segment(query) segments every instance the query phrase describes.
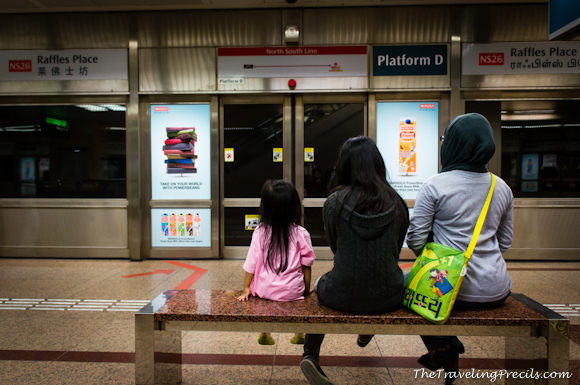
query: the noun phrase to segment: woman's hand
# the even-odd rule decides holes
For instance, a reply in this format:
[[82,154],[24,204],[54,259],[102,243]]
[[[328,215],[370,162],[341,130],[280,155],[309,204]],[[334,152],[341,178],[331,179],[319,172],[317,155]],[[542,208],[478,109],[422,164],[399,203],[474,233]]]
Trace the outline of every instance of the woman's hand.
[[248,299],[248,298],[251,293],[251,291],[249,287],[243,289],[242,295],[237,298],[239,301],[243,301]]

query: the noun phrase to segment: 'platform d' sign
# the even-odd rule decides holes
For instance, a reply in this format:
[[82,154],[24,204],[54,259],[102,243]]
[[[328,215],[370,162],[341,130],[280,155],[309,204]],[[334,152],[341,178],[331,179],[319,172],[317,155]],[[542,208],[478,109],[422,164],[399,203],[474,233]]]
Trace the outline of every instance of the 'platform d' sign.
[[423,75],[447,75],[448,71],[447,49],[447,45],[423,45],[419,46],[377,46],[373,47],[373,76],[400,76]]

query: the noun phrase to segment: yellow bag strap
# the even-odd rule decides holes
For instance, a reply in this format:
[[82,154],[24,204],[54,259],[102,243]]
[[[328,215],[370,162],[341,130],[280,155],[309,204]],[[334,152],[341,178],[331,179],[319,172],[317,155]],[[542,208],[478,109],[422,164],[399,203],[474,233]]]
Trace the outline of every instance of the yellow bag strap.
[[494,191],[495,183],[495,176],[490,171],[491,179],[492,177],[491,186],[487,198],[477,221],[473,235],[469,245],[464,255],[466,259],[465,265],[469,259],[470,259],[481,231],[492,197]]

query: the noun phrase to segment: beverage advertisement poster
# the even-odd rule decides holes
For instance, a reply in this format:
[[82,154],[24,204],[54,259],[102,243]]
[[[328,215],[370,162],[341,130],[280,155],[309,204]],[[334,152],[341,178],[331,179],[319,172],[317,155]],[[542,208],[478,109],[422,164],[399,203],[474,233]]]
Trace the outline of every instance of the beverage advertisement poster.
[[438,102],[378,102],[377,107],[377,146],[385,162],[389,182],[404,199],[415,199],[421,186],[426,179],[438,172]]
[[522,192],[538,192],[538,182],[536,181],[524,181],[522,182],[522,186],[521,188]]
[[151,209],[152,237],[152,247],[211,247],[211,209],[207,208],[183,208],[157,208]]
[[524,154],[522,158],[522,175],[521,180],[538,180],[538,174],[539,154]]
[[178,104],[174,105],[151,105],[151,165],[152,199],[156,200],[187,199],[191,200],[204,199],[211,199],[210,136],[210,109],[209,104]]

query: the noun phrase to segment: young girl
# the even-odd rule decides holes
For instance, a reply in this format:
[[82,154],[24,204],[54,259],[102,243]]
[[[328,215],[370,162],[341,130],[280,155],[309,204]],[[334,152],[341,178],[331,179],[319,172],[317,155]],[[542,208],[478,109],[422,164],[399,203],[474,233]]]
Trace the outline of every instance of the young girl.
[[[292,184],[284,180],[268,180],[262,188],[260,209],[261,223],[254,231],[246,260],[243,266],[245,273],[242,295],[237,298],[241,301],[247,300],[250,294],[258,297],[275,301],[289,301],[300,300],[310,293],[311,267],[315,258],[309,234],[307,230],[300,226],[302,214],[300,200],[297,192]],[[271,345],[276,343],[269,333],[261,333],[257,341],[263,345]],[[291,343],[304,344],[304,334],[298,333],[291,339]]]

